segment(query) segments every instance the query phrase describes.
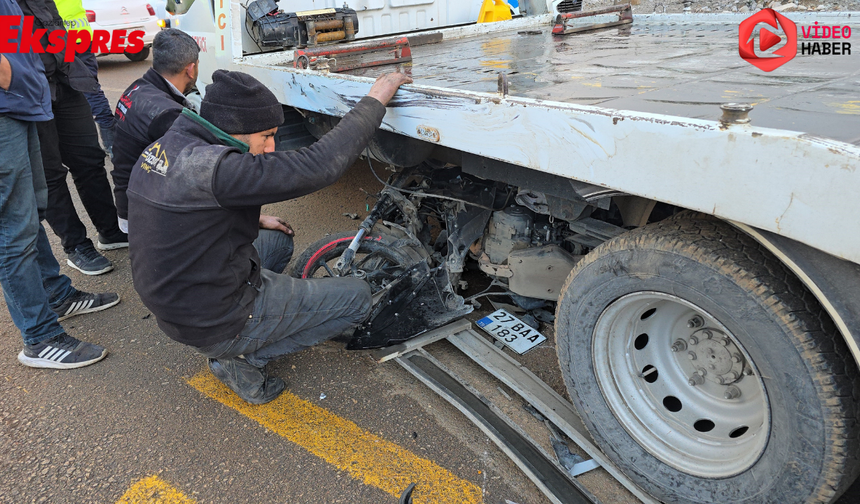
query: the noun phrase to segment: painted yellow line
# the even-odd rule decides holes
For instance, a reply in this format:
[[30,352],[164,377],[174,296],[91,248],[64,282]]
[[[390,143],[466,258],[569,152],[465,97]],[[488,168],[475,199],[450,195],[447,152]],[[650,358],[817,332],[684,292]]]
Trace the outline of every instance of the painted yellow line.
[[482,491],[477,485],[459,478],[434,462],[419,457],[393,443],[362,429],[355,424],[286,391],[274,401],[264,405],[251,405],[242,400],[206,370],[189,379],[190,385],[205,395],[234,409],[341,470],[347,472],[355,479],[397,497],[413,482],[418,483],[412,497],[416,504],[477,504],[482,502]]
[[186,496],[180,491],[156,476],[150,476],[139,481],[129,488],[116,504],[193,504],[197,501]]

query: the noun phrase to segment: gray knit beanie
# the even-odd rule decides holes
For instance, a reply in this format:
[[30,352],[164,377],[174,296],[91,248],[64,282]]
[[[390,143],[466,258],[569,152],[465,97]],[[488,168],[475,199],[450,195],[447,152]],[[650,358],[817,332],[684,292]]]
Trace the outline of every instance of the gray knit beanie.
[[273,93],[265,86],[252,76],[242,72],[221,70],[214,71],[212,77],[213,83],[206,86],[206,92],[200,107],[200,116],[228,134],[248,134],[264,131],[283,124],[284,116],[282,107]]

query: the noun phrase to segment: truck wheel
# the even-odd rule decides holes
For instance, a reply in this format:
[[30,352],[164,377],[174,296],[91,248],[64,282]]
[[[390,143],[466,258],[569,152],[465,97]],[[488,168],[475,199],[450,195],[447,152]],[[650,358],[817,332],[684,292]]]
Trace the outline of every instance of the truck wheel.
[[[376,292],[383,287],[383,283],[391,280],[414,263],[407,255],[391,247],[391,241],[379,234],[370,234],[362,240],[353,262],[356,266],[360,277],[366,279],[371,285],[372,292]],[[333,268],[338,259],[354,238],[356,231],[350,231],[330,235],[310,245],[291,265],[290,275],[296,278],[313,278],[330,277],[334,275]]]
[[144,47],[140,52],[134,53],[125,52],[124,54],[128,59],[132,61],[137,62],[145,60],[149,56],[150,52],[150,47]]
[[858,438],[858,370],[839,333],[814,297],[778,260],[749,237],[717,219],[701,218],[671,219],[635,230],[601,245],[581,260],[570,274],[557,308],[556,334],[560,366],[573,402],[598,444],[619,467],[654,497],[665,502],[713,503],[792,502],[832,502],[851,484],[860,470]]

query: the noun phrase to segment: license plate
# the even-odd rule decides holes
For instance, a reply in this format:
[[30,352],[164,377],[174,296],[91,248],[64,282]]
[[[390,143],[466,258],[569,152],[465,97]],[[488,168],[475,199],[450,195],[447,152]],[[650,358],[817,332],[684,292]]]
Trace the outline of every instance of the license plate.
[[505,310],[500,309],[477,321],[477,325],[489,334],[503,343],[517,353],[521,355],[525,353],[546,340],[545,336]]

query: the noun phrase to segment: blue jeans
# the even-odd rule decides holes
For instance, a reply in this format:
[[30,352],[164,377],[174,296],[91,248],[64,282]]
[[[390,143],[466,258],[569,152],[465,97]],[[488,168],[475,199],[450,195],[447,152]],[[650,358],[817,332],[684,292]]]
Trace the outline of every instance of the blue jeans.
[[282,273],[288,264],[293,254],[293,237],[280,231],[265,229],[259,229],[258,238],[252,243],[257,251],[261,261],[261,267],[277,273]]
[[[255,243],[264,268],[261,273],[262,285],[257,295],[253,312],[240,334],[234,338],[195,350],[210,358],[227,359],[242,355],[252,365],[262,368],[270,361],[310,347],[351,330],[367,318],[371,308],[371,289],[365,281],[353,278],[297,279],[285,275],[273,273],[267,266],[273,264],[271,252],[279,249],[273,246],[261,247],[258,239]],[[273,230],[268,239],[281,239],[272,233],[284,234]],[[260,238],[265,235],[261,229]]]
[[57,304],[75,292],[68,277],[59,273],[59,265],[53,254],[45,231],[40,221],[44,218],[47,201],[47,187],[41,159],[36,123],[16,120],[0,115],[0,283],[13,323],[20,329],[25,344],[36,344],[65,332],[57,320],[57,316],[50,308],[50,302]]

